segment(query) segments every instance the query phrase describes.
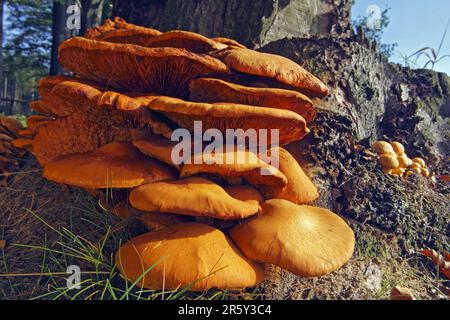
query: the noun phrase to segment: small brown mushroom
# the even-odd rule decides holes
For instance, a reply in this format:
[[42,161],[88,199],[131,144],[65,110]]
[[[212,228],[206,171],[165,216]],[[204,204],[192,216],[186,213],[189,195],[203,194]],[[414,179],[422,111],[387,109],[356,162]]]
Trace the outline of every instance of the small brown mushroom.
[[387,142],[383,141],[376,141],[372,146],[372,147],[379,155],[389,153],[387,152],[391,152],[395,154],[393,147]]
[[390,143],[395,153],[398,155],[404,154],[405,150],[403,145],[399,142],[392,142]]
[[427,177],[431,176],[430,175],[429,169],[427,168],[422,168],[420,169],[422,176]]
[[412,160],[415,164],[416,163],[420,165],[420,167],[424,168],[426,167],[426,163],[425,162],[422,158],[416,157],[417,158],[413,158]]
[[400,167],[405,168],[409,167],[413,162],[412,161],[406,154],[402,153],[397,158],[399,162],[400,166]]
[[398,168],[400,164],[399,161],[396,156],[391,154],[386,153],[380,155],[380,159],[379,159],[381,166],[385,169],[393,169]]

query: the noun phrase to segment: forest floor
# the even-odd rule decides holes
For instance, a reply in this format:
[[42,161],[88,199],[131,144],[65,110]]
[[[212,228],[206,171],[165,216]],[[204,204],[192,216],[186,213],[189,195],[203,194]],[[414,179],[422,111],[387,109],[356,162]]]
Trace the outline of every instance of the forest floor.
[[[219,299],[390,299],[390,289],[397,285],[410,288],[416,299],[446,299],[443,287],[449,282],[437,276],[435,268],[431,262],[416,251],[406,252],[399,245],[395,235],[351,219],[346,219],[356,233],[356,247],[354,256],[343,268],[327,276],[318,278],[300,278],[273,266],[268,266],[268,279],[258,287],[244,292],[229,292],[217,291],[205,293],[199,296],[184,291],[172,292],[141,291],[125,282],[115,268],[113,256],[120,243],[145,230],[139,223],[117,217],[100,207],[95,199],[82,189],[64,187],[45,180],[35,160],[31,159],[8,187],[0,189],[0,239],[5,240],[5,247],[0,250],[0,299],[192,299],[196,298]],[[82,269],[81,289],[68,290],[66,284],[68,265],[78,265]]]

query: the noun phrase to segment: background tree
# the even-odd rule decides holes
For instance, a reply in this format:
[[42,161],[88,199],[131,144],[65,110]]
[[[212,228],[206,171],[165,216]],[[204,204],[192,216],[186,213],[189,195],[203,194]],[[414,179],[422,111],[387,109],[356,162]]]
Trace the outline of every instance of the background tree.
[[[0,0],[0,80],[4,79],[3,78],[3,34],[3,27],[4,11],[3,13],[4,7],[4,1],[2,0]],[[2,92],[0,92],[0,99],[2,96]],[[1,89],[1,85],[0,87]]]
[[[51,34],[51,22],[52,24],[51,12],[52,4],[50,0],[7,0],[4,12],[4,30],[9,31],[4,33],[3,62],[3,78],[1,84],[2,90],[8,94],[4,95],[11,100],[28,100],[36,97],[36,88],[37,80],[44,75],[48,74],[50,58]],[[26,103],[21,104],[12,102],[2,106],[5,113],[17,112],[21,112],[26,109]]]
[[61,73],[62,69],[58,61],[58,50],[59,44],[64,40],[66,32],[66,16],[67,6],[65,1],[55,0],[52,7],[52,40],[51,47],[50,70],[50,75],[57,75]]
[[[390,19],[388,14],[391,9],[390,7],[386,7],[385,9],[381,11],[381,18],[377,26],[369,26],[368,21],[370,16],[359,16],[352,22],[356,29],[362,30],[366,38],[370,40],[375,41],[379,46],[381,54],[382,53],[387,57],[391,57],[395,50],[398,45],[397,43],[382,43],[382,38],[384,31],[390,24]],[[355,0],[351,1],[354,5]]]

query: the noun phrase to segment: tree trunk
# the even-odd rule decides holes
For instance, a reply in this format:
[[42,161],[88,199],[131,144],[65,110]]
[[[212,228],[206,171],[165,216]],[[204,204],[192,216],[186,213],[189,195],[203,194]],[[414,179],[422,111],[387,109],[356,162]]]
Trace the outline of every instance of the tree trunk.
[[61,3],[58,1],[53,1],[53,11],[52,17],[53,21],[52,28],[52,45],[51,54],[50,75],[56,75],[61,74],[62,70],[59,64],[58,59],[58,48],[64,37],[65,32],[66,16],[66,5]]
[[[3,82],[3,22],[4,18],[3,16],[4,4],[4,0],[0,0],[0,84],[4,83]],[[0,86],[0,99],[2,96],[2,91]]]
[[287,37],[304,37],[310,35],[328,35],[333,32],[351,32],[349,15],[351,3],[347,0],[197,0],[146,0],[137,2],[126,0],[116,0],[114,5],[113,16],[119,16],[134,23],[151,27],[165,31],[172,29],[180,29],[194,31],[209,37],[219,36],[230,37],[250,47],[259,47],[273,41]]

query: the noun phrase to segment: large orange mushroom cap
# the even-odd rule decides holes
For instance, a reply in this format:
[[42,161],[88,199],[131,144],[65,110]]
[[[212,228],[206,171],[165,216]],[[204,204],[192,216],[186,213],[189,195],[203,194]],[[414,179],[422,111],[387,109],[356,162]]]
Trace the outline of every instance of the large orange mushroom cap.
[[193,223],[185,223],[138,236],[132,239],[121,247],[116,254],[116,264],[124,277],[133,283],[141,277],[138,285],[145,288],[155,290],[174,290],[186,288],[190,291],[203,291],[214,288],[225,289],[241,289],[255,286],[263,280],[264,274],[261,266],[246,259],[227,236],[219,230],[205,224]]
[[229,185],[224,187],[225,191],[234,198],[244,201],[256,201],[258,204],[264,201],[265,199],[261,192],[254,188],[247,185],[235,184],[237,185]]
[[279,187],[263,187],[265,195],[268,199],[283,199],[288,200],[297,204],[301,204],[313,201],[319,197],[317,189],[293,156],[286,150],[282,148],[278,148],[279,162],[279,169],[286,177],[288,182],[285,186]]
[[232,39],[231,39],[224,37],[214,37],[216,38],[212,38],[211,40],[224,44],[230,47],[242,48],[246,48],[246,46]]
[[47,125],[49,123],[55,119],[46,116],[40,115],[33,115],[27,118],[27,128],[33,132],[36,132],[39,127]]
[[192,162],[184,164],[181,170],[181,177],[196,175],[202,173],[217,174],[224,177],[242,177],[252,184],[261,185],[266,185],[282,187],[288,183],[287,177],[276,168],[263,161],[253,152],[245,150],[234,151],[210,154],[208,153],[195,154]]
[[190,99],[194,101],[211,103],[220,102],[227,102],[283,109],[295,112],[302,116],[309,124],[315,117],[316,113],[313,103],[308,97],[296,91],[272,88],[266,88],[248,87],[224,81],[224,80],[209,78],[202,78],[192,80],[189,85],[190,95]]
[[[171,136],[172,130],[167,124],[160,120],[158,116],[153,112],[141,107],[140,101],[131,96],[113,91],[109,91],[101,85],[90,81],[75,78],[56,76],[50,76],[40,80],[39,87],[41,96],[44,98],[44,103],[52,105],[51,109],[61,117],[69,115],[75,112],[81,112],[90,114],[98,112],[111,112],[119,114],[123,117],[133,118],[133,122],[141,126],[144,125],[150,127],[154,133],[169,137]],[[122,110],[118,112],[113,110]]]
[[272,78],[283,84],[294,87],[310,96],[321,97],[328,95],[329,89],[323,82],[296,63],[289,59],[278,55],[259,52],[250,49],[234,48],[212,54],[221,58],[229,67],[242,73],[263,77]]
[[326,209],[309,206],[300,206],[286,200],[272,199],[261,204],[262,211],[260,215],[245,221],[233,228],[230,232],[230,236],[249,259],[256,261],[274,264],[300,276],[312,277],[325,275],[338,269],[350,259],[354,251],[355,240],[353,232],[343,219]]
[[140,150],[144,154],[148,156],[159,160],[174,167],[179,170],[180,166],[172,161],[172,151],[176,143],[161,136],[149,134],[141,139],[138,139],[132,142],[134,146]]
[[259,212],[259,205],[253,201],[242,201],[231,197],[222,187],[207,179],[196,177],[189,178],[173,181],[150,183],[137,188],[132,191],[129,198],[131,205],[135,208],[143,211],[169,213],[197,216],[205,216],[227,220],[246,218]]
[[175,180],[177,176],[174,169],[156,160],[152,159],[146,157],[130,144],[121,142],[113,142],[102,147],[94,151],[86,153],[69,155],[58,158],[45,165],[44,170],[44,176],[48,179],[60,183],[72,185],[87,188],[132,188],[147,183],[166,180]]
[[[141,98],[141,103],[151,110],[163,113],[168,118],[180,126],[193,131],[194,127],[194,121],[202,120],[203,131],[212,128],[224,132],[228,129],[241,130],[246,131],[249,129],[259,131],[261,128],[267,130],[268,135],[266,143],[270,143],[272,138],[271,133],[272,128],[279,130],[279,141],[280,145],[284,145],[294,141],[301,140],[309,131],[306,125],[305,119],[299,115],[291,111],[271,108],[266,108],[230,103],[216,103],[212,104],[192,102],[170,97],[166,97],[160,96],[145,100]],[[259,141],[260,146],[264,144],[264,141]]]
[[190,80],[215,74],[228,73],[228,67],[219,60],[207,55],[195,54],[184,49],[164,47],[148,48],[136,45],[111,43],[76,37],[65,41],[59,46],[59,59],[62,66],[67,69],[84,78],[107,84],[114,88],[128,91],[160,94],[181,97],[188,96],[188,84]]
[[227,45],[215,41],[193,32],[178,30],[174,30],[172,31],[166,32],[158,36],[151,39],[146,45],[148,47],[165,47],[180,48],[185,49],[191,52],[198,53],[206,53],[210,51],[223,49],[227,47]]
[[0,117],[0,127],[4,130],[14,135],[18,135],[19,130],[23,129],[23,127],[21,123],[17,120],[9,117]]
[[135,44],[145,46],[147,42],[157,35],[163,34],[159,31],[154,29],[143,27],[128,23],[124,20],[116,16],[113,20],[107,19],[104,24],[87,30],[85,37],[89,39],[106,41],[116,43],[122,43]]

